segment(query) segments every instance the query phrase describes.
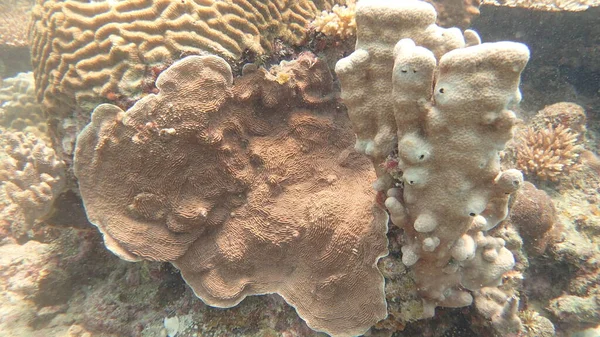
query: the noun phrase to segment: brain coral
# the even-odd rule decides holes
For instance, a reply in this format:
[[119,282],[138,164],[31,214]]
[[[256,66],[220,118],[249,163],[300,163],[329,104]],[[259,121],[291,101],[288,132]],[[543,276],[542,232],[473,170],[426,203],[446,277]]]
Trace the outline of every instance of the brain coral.
[[303,54],[299,60],[273,67],[271,74],[263,69],[246,69],[245,74],[234,82],[229,64],[217,56],[189,56],[175,63],[157,78],[159,93],[147,95],[126,112],[114,105],[102,104],[94,110],[91,122],[77,138],[74,167],[89,219],[103,232],[106,246],[122,258],[130,260],[146,259],[172,262],[195,292],[207,304],[220,307],[234,306],[249,294],[279,293],[312,328],[341,337],[360,334],[386,315],[383,278],[376,266],[378,259],[387,253],[387,215],[381,209],[372,207],[374,195],[369,184],[373,179],[368,160],[355,157],[350,149],[353,138],[349,123],[343,114],[336,113],[332,94],[332,78],[325,64],[310,54]]
[[246,49],[258,54],[267,53],[272,49],[274,39],[278,37],[289,43],[299,43],[305,36],[305,27],[320,9],[329,8],[328,0],[315,1],[238,0],[234,1],[198,0],[173,1],[169,0],[92,1],[79,1],[39,0],[33,10],[33,20],[31,49],[38,96],[50,118],[50,127],[61,139],[61,121],[77,108],[82,110],[85,124],[90,113],[96,105],[117,94],[136,100],[142,96],[144,76],[151,72],[154,66],[168,64],[188,54],[214,54],[230,59],[238,59]]

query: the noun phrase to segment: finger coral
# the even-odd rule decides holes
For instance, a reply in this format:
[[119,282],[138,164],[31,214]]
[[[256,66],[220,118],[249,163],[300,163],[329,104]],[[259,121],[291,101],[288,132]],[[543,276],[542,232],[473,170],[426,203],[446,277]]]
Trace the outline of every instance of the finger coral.
[[578,159],[580,151],[582,150],[581,146],[577,144],[577,139],[578,135],[562,125],[555,126],[549,125],[544,129],[538,129],[533,127],[529,127],[522,131],[518,138],[516,148],[516,166],[525,174],[533,178],[541,180],[557,181],[563,176],[567,176],[571,173],[580,170],[581,166]]
[[353,157],[349,149],[352,136],[347,120],[335,111],[332,92],[333,82],[326,64],[310,54],[303,54],[298,60],[284,63],[270,71],[247,68],[244,75],[234,81],[228,64],[218,56],[189,56],[175,63],[157,78],[158,93],[146,96],[126,111],[107,103],[94,109],[91,122],[77,138],[74,168],[89,220],[103,233],[106,246],[120,257],[129,260],[169,261],[176,266],[198,297],[211,306],[234,307],[248,295],[279,293],[312,328],[336,336],[351,336],[361,334],[386,315],[383,277],[377,268],[378,259],[387,254],[387,214],[381,209],[372,207],[374,196],[369,183],[373,178],[367,160]]

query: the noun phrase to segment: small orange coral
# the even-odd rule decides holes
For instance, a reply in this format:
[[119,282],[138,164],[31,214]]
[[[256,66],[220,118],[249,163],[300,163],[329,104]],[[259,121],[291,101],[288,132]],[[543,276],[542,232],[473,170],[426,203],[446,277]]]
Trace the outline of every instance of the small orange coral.
[[577,171],[581,168],[579,161],[579,152],[583,149],[577,143],[578,135],[562,125],[555,126],[548,125],[547,128],[539,130],[530,126],[521,133],[518,138],[518,143],[516,149],[516,166],[525,174],[529,176],[533,176],[541,180],[558,181],[561,174],[564,175]]

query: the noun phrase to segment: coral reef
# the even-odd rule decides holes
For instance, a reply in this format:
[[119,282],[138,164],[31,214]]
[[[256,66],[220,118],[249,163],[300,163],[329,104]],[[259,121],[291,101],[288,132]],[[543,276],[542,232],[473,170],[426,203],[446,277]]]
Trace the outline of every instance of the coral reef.
[[582,170],[580,155],[585,152],[586,115],[584,109],[575,103],[562,102],[547,106],[532,117],[528,124],[517,132],[516,139],[505,152],[504,162],[519,169],[531,180],[541,182],[547,181],[558,182],[573,178],[574,174]]
[[[514,42],[482,43],[474,31],[466,31],[464,37],[458,29],[444,29],[435,25],[436,15],[430,4],[414,1],[393,3],[382,1],[362,1],[357,4],[357,43],[355,52],[337,63],[336,68],[342,87],[342,98],[347,107],[357,138],[355,149],[371,158],[379,178],[374,185],[390,214],[393,223],[403,229],[402,262],[413,270],[419,293],[424,301],[424,316],[433,317],[435,306],[452,307],[469,306],[481,288],[498,286],[503,274],[511,270],[515,262],[512,254],[504,247],[505,241],[486,233],[507,216],[508,195],[517,190],[522,181],[522,174],[514,169],[501,172],[498,153],[512,137],[512,128],[516,119],[509,107],[520,101],[519,84],[520,74],[530,56],[526,46]],[[391,155],[395,158],[395,170],[401,172],[401,181],[396,180],[386,171],[390,167],[385,160]],[[506,310],[512,314],[513,330],[521,329],[514,310]],[[517,302],[513,301],[507,306],[514,308]]]
[[55,199],[63,190],[65,184],[64,180],[64,163],[58,159],[54,151],[41,139],[30,133],[14,132],[0,130],[0,145],[4,149],[0,153],[0,178],[2,182],[0,189],[5,206],[1,211],[2,218],[11,224],[12,237],[26,239],[27,233],[37,221],[49,214]]
[[[360,334],[386,315],[382,276],[376,266],[378,259],[387,254],[387,213],[372,205],[374,197],[369,184],[373,177],[367,160],[356,158],[349,148],[351,131],[345,117],[319,108],[334,104],[332,78],[326,65],[311,54],[303,54],[297,61],[285,62],[269,71],[248,68],[233,84],[230,67],[218,56],[189,56],[177,62],[159,75],[156,84],[159,92],[145,97],[126,112],[113,105],[103,104],[95,109],[91,122],[78,137],[74,166],[88,217],[103,233],[106,246],[117,255],[128,260],[172,261],[199,298],[211,306],[233,307],[250,294],[279,293],[312,328],[341,336]],[[115,173],[124,179],[114,180]]]
[[[263,54],[273,51],[276,37],[290,44],[300,43],[305,37],[307,23],[322,9],[330,8],[329,1],[303,1],[283,2],[267,0],[227,1],[173,1],[169,0],[97,1],[47,1],[39,0],[34,8],[31,49],[38,99],[42,102],[57,144],[62,144],[64,137],[75,133],[63,125],[65,116],[69,118],[69,126],[75,124],[76,134],[89,120],[89,114],[96,105],[121,96],[134,101],[146,94],[144,81],[148,75],[188,54],[214,54],[233,60],[240,58],[244,53]],[[66,148],[64,153],[71,154],[72,149]]]

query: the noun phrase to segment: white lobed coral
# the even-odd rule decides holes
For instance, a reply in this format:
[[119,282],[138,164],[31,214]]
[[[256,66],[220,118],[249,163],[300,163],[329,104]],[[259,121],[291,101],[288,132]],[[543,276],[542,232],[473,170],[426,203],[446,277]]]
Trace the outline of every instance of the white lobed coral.
[[[499,152],[511,138],[516,118],[510,107],[520,101],[520,74],[529,58],[529,50],[525,45],[511,42],[482,43],[476,32],[468,30],[463,33],[455,28],[445,29],[436,25],[436,12],[431,5],[418,1],[393,2],[378,0],[358,2],[356,11],[357,41],[355,52],[337,63],[336,68],[342,87],[342,96],[357,136],[356,149],[370,157],[376,168],[378,179],[374,184],[376,190],[388,196],[385,203],[394,224],[404,229],[403,262],[414,270],[426,316],[433,316],[435,306],[458,307],[470,305],[480,288],[499,286],[503,274],[514,267],[514,257],[504,246],[504,240],[489,236],[486,232],[506,217],[509,195],[518,189],[524,178],[518,170],[500,171]],[[395,180],[383,167],[388,167],[390,154],[396,161],[402,180]]]

